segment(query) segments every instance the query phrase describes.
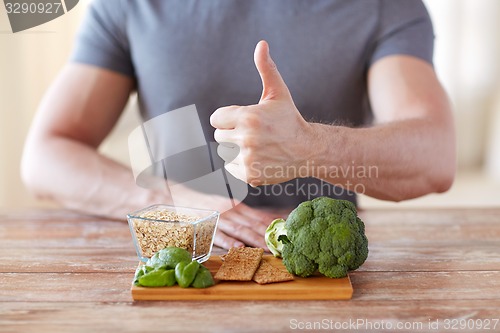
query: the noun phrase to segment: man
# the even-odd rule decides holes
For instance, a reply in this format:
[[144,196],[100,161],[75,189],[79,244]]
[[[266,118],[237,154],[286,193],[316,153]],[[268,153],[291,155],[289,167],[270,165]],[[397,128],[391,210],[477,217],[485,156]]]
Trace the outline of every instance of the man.
[[[136,186],[129,169],[99,154],[97,148],[116,122],[131,92],[138,91],[142,116],[146,120],[187,105],[196,104],[206,141],[219,141],[218,154],[228,162],[226,169],[234,176],[253,185],[245,202],[222,215],[215,243],[223,247],[248,245],[264,247],[263,232],[274,215],[258,207],[287,207],[320,194],[353,199],[351,191],[355,190],[377,198],[398,201],[447,190],[452,185],[455,169],[455,145],[452,114],[449,103],[432,67],[433,39],[432,24],[421,1],[263,0],[213,0],[113,1],[97,0],[92,4],[77,40],[73,55],[42,101],[27,142],[22,167],[24,181],[36,194],[54,199],[68,207],[122,219],[127,212],[155,203],[169,203],[168,193]],[[219,202],[213,197],[188,191],[185,201],[195,207],[203,201],[216,208]],[[376,173],[368,176],[349,170],[376,167]],[[303,193],[303,186],[321,188],[318,193]],[[273,186],[281,186],[288,191],[265,191]],[[335,189],[348,190],[335,193]]]

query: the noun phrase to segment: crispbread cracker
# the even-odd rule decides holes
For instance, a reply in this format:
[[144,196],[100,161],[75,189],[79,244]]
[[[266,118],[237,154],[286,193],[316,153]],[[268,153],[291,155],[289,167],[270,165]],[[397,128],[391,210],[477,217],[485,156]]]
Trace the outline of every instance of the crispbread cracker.
[[264,250],[261,248],[255,248],[246,247],[242,248],[231,248],[225,257],[221,266],[215,276],[215,279],[221,280],[244,281],[251,281],[255,272],[259,266]]
[[260,265],[253,277],[253,281],[257,282],[259,284],[265,284],[278,282],[282,282],[294,280],[293,275],[286,270],[275,267],[263,258],[261,261]]

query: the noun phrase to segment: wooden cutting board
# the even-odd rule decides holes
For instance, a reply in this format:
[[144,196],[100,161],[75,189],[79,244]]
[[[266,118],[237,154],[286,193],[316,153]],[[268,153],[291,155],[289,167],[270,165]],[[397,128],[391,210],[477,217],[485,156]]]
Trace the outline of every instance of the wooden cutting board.
[[[216,281],[216,285],[211,287],[202,289],[190,288],[182,288],[178,286],[157,288],[138,287],[132,284],[131,291],[134,300],[339,300],[352,299],[353,289],[349,277],[338,279],[333,279],[318,275],[306,278],[296,277],[293,281],[260,285],[252,281],[245,282],[229,281]],[[220,256],[213,256],[203,264],[215,275],[222,263]],[[271,255],[265,255],[263,260],[266,260],[274,266],[286,270],[280,260]]]

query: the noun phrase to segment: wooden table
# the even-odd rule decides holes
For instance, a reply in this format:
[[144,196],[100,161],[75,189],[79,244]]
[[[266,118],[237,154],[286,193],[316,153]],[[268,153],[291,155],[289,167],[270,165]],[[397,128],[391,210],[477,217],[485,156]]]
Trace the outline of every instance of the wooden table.
[[[500,209],[478,210],[374,210],[361,213],[370,243],[370,255],[364,266],[350,275],[355,290],[351,301],[268,301],[132,302],[129,288],[137,261],[127,223],[102,220],[65,211],[36,211],[0,214],[0,332],[151,332],[155,331],[192,332],[269,332],[305,329],[316,322],[333,331],[341,325],[354,331],[395,331],[432,332],[443,331],[461,320],[471,327],[490,320],[490,331],[500,331],[500,250]],[[439,325],[439,329],[429,328],[429,323]]]

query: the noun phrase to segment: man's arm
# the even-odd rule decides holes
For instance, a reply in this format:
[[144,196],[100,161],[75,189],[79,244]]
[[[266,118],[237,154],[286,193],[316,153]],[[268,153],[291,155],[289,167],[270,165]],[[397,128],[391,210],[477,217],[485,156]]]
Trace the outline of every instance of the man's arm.
[[[375,63],[369,71],[368,82],[370,102],[375,116],[376,124],[369,128],[355,129],[317,124],[312,124],[314,141],[320,143],[310,159],[316,161],[318,165],[336,166],[343,170],[353,170],[360,171],[358,177],[349,172],[346,177],[332,177],[327,173],[320,174],[320,178],[335,184],[361,184],[366,194],[381,199],[397,201],[418,197],[433,192],[443,192],[449,189],[453,181],[455,173],[455,140],[453,119],[449,101],[432,68],[428,63],[413,57],[397,55],[384,58]],[[355,166],[362,166],[366,169],[364,173]]]
[[[130,169],[98,153],[97,148],[111,130],[122,112],[130,94],[134,87],[134,80],[126,76],[97,67],[79,64],[68,64],[63,70],[47,92],[39,108],[26,142],[21,169],[22,177],[28,188],[37,196],[54,200],[67,207],[89,213],[124,220],[127,213],[157,203],[170,203],[171,199],[167,190],[156,190],[142,188],[136,185]],[[241,204],[221,216],[215,244],[222,247],[241,246],[245,244],[264,247],[264,231],[275,216]],[[186,189],[184,197],[186,207],[204,205],[217,209],[219,204],[226,206],[225,198],[219,200],[214,196],[209,196]]]
[[123,219],[123,213],[132,208],[138,208],[152,200],[155,194],[136,186],[131,173],[127,168],[97,153],[97,148],[115,124],[123,109],[134,86],[133,79],[117,73],[91,66],[76,64],[68,64],[61,72],[44,97],[39,107],[26,143],[22,164],[22,177],[26,185],[38,196],[54,200],[68,207],[100,215]]
[[[263,94],[258,104],[249,106],[231,106],[218,109],[211,117],[211,123],[216,128],[215,139],[222,144],[219,148],[220,156],[230,163],[226,167],[233,175],[255,186],[282,182],[298,177],[316,177],[351,190],[356,190],[377,198],[396,201],[413,198],[429,193],[446,191],[452,184],[455,172],[455,143],[453,121],[448,100],[430,64],[416,58],[407,56],[388,56],[376,62],[369,71],[368,80],[370,99],[377,123],[369,128],[351,128],[305,122],[294,104],[287,87],[270,56],[267,43],[259,42],[255,52],[255,62],[263,83]],[[232,146],[239,146],[239,154],[235,159]]]

